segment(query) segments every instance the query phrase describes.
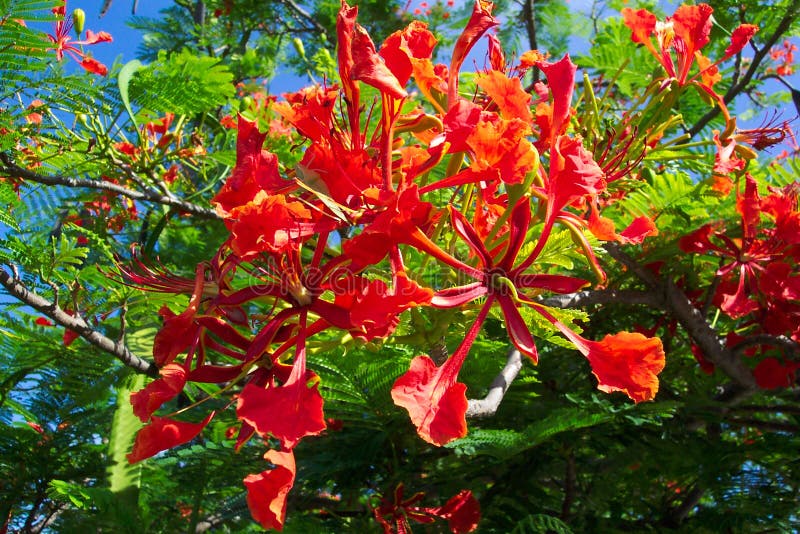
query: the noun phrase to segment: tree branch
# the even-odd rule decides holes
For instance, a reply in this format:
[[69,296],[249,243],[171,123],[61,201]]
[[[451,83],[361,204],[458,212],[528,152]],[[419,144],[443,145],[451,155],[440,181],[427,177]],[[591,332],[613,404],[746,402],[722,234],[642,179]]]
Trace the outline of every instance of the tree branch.
[[482,399],[469,399],[466,417],[473,418],[484,418],[493,416],[496,412],[506,392],[518,374],[522,367],[522,357],[520,352],[515,347],[509,351],[506,363],[502,371],[495,377],[490,386],[487,395]]
[[306,11],[302,7],[292,0],[280,0],[280,2],[286,6],[296,14],[310,24],[314,30],[318,31],[322,35],[326,35],[326,30],[314,18],[311,14]]
[[68,187],[97,189],[112,192],[134,200],[153,202],[169,206],[179,211],[186,212],[207,219],[219,219],[219,215],[213,209],[204,207],[166,195],[153,190],[139,191],[127,188],[114,183],[96,180],[73,178],[57,175],[42,175],[16,165],[7,154],[0,153],[0,174],[45,185],[60,185]]
[[644,305],[654,308],[664,308],[663,300],[659,294],[653,291],[609,289],[602,290],[588,290],[567,294],[539,297],[535,299],[538,303],[555,308],[576,308],[598,304],[613,304]]
[[[779,23],[772,35],[764,42],[762,47],[755,54],[749,68],[739,81],[731,86],[722,98],[727,105],[743,91],[744,91],[753,78],[765,57],[768,55],[770,50],[791,26],[794,21],[800,12],[800,0],[794,0]],[[692,138],[698,133],[712,120],[721,112],[719,107],[715,107],[705,114],[688,132]]]
[[731,349],[734,354],[740,354],[750,347],[760,345],[765,345],[778,346],[784,349],[790,356],[794,357],[800,354],[800,344],[793,340],[785,336],[781,335],[775,336],[767,334],[760,334],[747,337]]
[[678,528],[694,507],[698,504],[705,491],[697,486],[695,486],[685,497],[679,506],[670,509],[664,521],[665,524],[673,528]]
[[138,372],[154,377],[158,376],[158,368],[153,364],[133,354],[124,344],[116,342],[94,329],[82,318],[78,316],[74,317],[68,314],[56,304],[30,291],[17,279],[8,274],[5,270],[0,269],[0,283],[7,291],[12,296],[50,318],[58,324],[75,332],[91,344],[112,355],[124,364]]

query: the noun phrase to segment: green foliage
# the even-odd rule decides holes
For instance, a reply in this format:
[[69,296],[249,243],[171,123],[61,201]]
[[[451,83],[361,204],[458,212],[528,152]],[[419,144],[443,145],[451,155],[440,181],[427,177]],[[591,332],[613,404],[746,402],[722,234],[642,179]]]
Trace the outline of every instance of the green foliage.
[[[621,19],[611,18],[602,23],[602,30],[596,35],[587,55],[576,56],[575,62],[579,67],[595,71],[603,76],[603,80],[613,80],[617,88],[623,96],[630,98],[635,96],[647,86],[653,75],[647,76],[642,73],[651,72],[658,67],[650,54],[644,49],[636,46],[630,39],[631,31],[623,23]],[[608,92],[614,88],[603,88]]]
[[136,71],[130,81],[129,88],[130,100],[139,107],[158,112],[171,112],[181,114],[193,114],[207,111],[224,104],[233,94],[233,76],[229,69],[214,58],[196,56],[186,48],[177,53],[169,54],[165,52],[160,53],[154,62]]
[[563,534],[571,534],[573,532],[565,522],[555,517],[542,514],[533,514],[526,517],[517,524],[511,532],[514,534],[542,534],[546,533]]

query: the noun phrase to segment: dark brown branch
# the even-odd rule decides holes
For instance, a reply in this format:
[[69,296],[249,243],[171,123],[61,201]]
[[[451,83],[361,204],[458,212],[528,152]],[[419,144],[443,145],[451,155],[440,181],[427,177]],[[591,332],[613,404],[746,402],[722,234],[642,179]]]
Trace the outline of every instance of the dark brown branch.
[[7,291],[12,296],[43,314],[58,324],[77,333],[89,343],[112,355],[124,364],[138,372],[153,376],[158,376],[158,370],[155,365],[133,354],[124,344],[114,341],[91,327],[82,317],[69,315],[57,305],[41,296],[30,291],[17,279],[8,274],[5,270],[0,269],[0,283]]
[[506,392],[518,374],[522,367],[522,357],[520,352],[515,348],[509,351],[506,363],[502,371],[495,377],[490,386],[487,395],[482,399],[469,399],[466,417],[473,418],[482,418],[494,416]]
[[666,309],[683,327],[696,345],[700,347],[706,357],[718,368],[736,383],[738,390],[734,396],[737,400],[752,393],[758,389],[753,374],[737,355],[728,349],[724,341],[697,308],[693,306],[687,296],[670,280],[661,281],[651,272],[640,265],[623,251],[617,243],[608,243],[604,247],[612,257],[624,265],[643,282],[652,288],[662,292]]
[[[524,21],[530,49],[534,51],[538,49],[535,15],[535,0],[523,0],[523,5],[522,16]],[[533,69],[533,83],[539,81],[540,73],[539,69]]]
[[792,406],[784,404],[777,404],[775,405],[740,405],[728,408],[729,411],[746,412],[765,412],[788,413],[800,415],[800,406]]
[[800,344],[789,338],[783,335],[775,336],[767,334],[761,334],[748,337],[732,348],[733,354],[740,354],[749,347],[763,345],[777,346],[783,348],[789,355],[793,357],[800,354]]
[[120,185],[105,181],[67,177],[58,175],[42,175],[18,166],[5,154],[0,154],[0,175],[5,175],[31,182],[39,183],[45,185],[59,185],[68,187],[97,189],[116,193],[133,200],[152,202],[169,206],[178,211],[190,213],[199,217],[210,219],[218,219],[219,215],[211,208],[206,208],[153,190],[141,191],[130,189]]
[[663,308],[663,300],[659,294],[653,291],[607,289],[603,290],[587,290],[573,293],[536,298],[537,302],[546,306],[558,308],[577,308],[590,305],[601,304],[645,305],[654,308]]
[[761,420],[749,418],[728,418],[724,420],[725,423],[745,427],[750,427],[757,428],[761,430],[780,432],[800,433],[800,426],[788,423]]
[[280,0],[280,2],[286,6],[296,14],[310,24],[312,28],[322,35],[326,35],[326,30],[314,18],[311,14],[306,11],[302,7],[292,0]]
[[562,502],[562,508],[560,518],[563,522],[569,520],[571,508],[575,500],[576,492],[576,483],[577,479],[575,458],[573,450],[570,449],[567,454],[565,471],[564,492],[564,498]]
[[[731,86],[722,98],[727,105],[736,98],[741,92],[745,90],[756,73],[762,62],[769,53],[770,50],[785,33],[786,33],[800,13],[800,0],[794,0],[786,11],[784,16],[779,23],[772,35],[764,42],[762,46],[755,54],[749,68],[739,81]],[[689,135],[693,137],[698,133],[712,120],[721,112],[720,107],[715,107],[708,112],[688,131]]]

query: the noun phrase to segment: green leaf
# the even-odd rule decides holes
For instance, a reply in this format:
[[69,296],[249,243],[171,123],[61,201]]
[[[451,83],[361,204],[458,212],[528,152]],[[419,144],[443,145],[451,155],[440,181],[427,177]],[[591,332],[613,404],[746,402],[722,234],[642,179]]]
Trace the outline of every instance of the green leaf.
[[130,82],[134,74],[145,67],[139,60],[132,60],[124,65],[121,69],[118,76],[118,82],[121,99],[135,127],[138,129],[136,118],[131,106],[129,94],[129,88]]
[[129,465],[126,456],[132,449],[136,434],[143,425],[139,419],[134,415],[130,399],[131,392],[141,389],[145,384],[145,375],[136,374],[131,376],[117,388],[117,400],[108,447],[109,463],[107,469],[107,476],[111,492],[116,496],[119,512],[131,518],[136,518],[138,514],[138,498],[141,479],[141,464]]

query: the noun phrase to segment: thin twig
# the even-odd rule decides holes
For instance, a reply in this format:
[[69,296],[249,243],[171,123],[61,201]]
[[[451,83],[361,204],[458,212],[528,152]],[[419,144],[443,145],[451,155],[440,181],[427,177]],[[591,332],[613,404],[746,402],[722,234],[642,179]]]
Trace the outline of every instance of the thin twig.
[[302,7],[292,0],[280,0],[280,2],[289,8],[295,13],[299,16],[304,19],[317,31],[322,35],[326,35],[326,30],[314,18],[311,14],[306,11]]

